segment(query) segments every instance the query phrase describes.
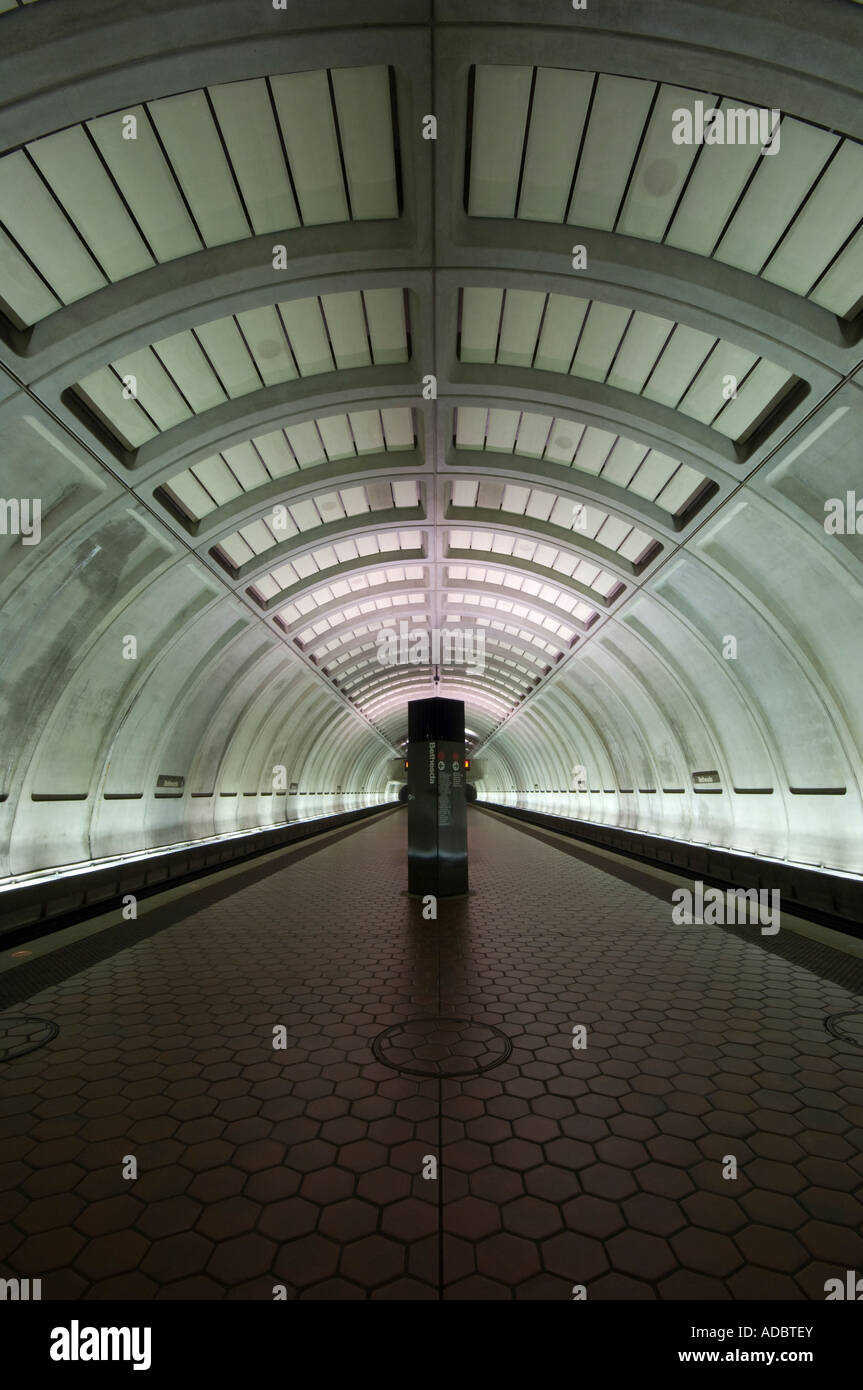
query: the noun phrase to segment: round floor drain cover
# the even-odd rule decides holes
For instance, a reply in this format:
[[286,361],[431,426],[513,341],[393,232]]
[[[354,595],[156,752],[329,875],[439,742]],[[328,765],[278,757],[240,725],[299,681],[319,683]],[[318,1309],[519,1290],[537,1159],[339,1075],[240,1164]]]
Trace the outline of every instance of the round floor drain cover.
[[57,1024],[48,1020],[27,1016],[9,1016],[0,1019],[0,1061],[8,1061],[26,1054],[42,1046],[58,1035],[59,1029]]
[[834,1036],[859,1047],[863,1047],[863,1011],[856,1010],[846,1012],[828,1016],[825,1022],[826,1029]]
[[412,1019],[389,1027],[374,1039],[371,1049],[378,1061],[399,1072],[426,1077],[468,1077],[477,1075],[499,1065],[507,1059],[512,1049],[511,1041],[505,1034],[491,1025],[458,1018],[432,1017]]

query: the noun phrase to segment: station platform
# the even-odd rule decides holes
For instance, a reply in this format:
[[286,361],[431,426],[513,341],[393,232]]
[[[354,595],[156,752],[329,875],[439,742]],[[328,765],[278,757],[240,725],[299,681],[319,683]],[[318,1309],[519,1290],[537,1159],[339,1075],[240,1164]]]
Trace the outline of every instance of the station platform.
[[[863,1048],[853,1040],[860,993],[817,969],[817,946],[802,964],[767,946],[757,930],[672,924],[670,902],[539,836],[476,808],[469,813],[471,895],[440,904],[436,922],[406,892],[406,815],[400,810],[142,906],[140,923],[106,922],[1,975],[3,1015],[45,1020],[60,1029],[44,1046],[3,1064],[0,1100],[0,1277],[42,1278],[42,1299],[570,1299],[823,1300],[825,1282],[863,1265]],[[851,1019],[843,1037],[827,1026],[837,1015]],[[15,978],[39,987],[15,1001]]]

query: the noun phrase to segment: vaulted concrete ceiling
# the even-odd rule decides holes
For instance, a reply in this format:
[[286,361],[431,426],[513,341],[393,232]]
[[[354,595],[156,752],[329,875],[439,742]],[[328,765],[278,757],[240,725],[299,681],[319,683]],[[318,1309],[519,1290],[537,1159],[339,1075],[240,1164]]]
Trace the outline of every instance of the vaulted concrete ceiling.
[[[270,767],[284,764],[299,795],[381,797],[406,729],[407,699],[434,693],[462,698],[487,795],[549,799],[574,814],[855,870],[861,825],[860,536],[825,532],[825,504],[859,479],[863,189],[860,10],[845,0],[638,5],[396,0],[268,5],[101,0],[0,1],[2,120],[0,270],[2,497],[43,499],[43,537],[37,547],[0,535],[4,638],[0,669],[9,732],[1,792],[11,873],[274,820]],[[405,620],[412,631],[480,627],[486,638],[485,670],[380,665],[377,634]],[[674,143],[674,112],[700,103],[724,113],[743,104],[781,115],[775,153],[750,145]],[[163,773],[183,776],[184,792],[154,793]],[[122,658],[124,637],[137,637],[138,659]]]

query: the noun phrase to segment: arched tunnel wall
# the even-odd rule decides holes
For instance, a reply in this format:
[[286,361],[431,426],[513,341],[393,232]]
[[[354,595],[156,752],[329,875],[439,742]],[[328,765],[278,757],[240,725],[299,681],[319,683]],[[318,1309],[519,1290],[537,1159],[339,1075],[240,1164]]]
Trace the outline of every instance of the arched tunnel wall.
[[[210,4],[87,0],[79,30],[61,5],[37,3],[5,15],[3,178],[35,190],[52,180],[60,272],[40,257],[39,225],[24,226],[34,246],[5,246],[22,298],[0,326],[0,719],[0,879],[385,801],[408,698],[431,687],[374,666],[373,629],[384,613],[441,623],[449,601],[490,625],[486,675],[445,680],[440,693],[466,699],[481,799],[552,808],[562,815],[861,874],[861,520],[856,504],[862,419],[859,187],[838,177],[863,158],[863,97],[850,33],[861,14],[847,4],[701,4],[670,0],[661,9],[613,4],[563,41],[559,5],[498,6],[490,23],[480,4],[375,1],[364,7],[270,9],[221,0],[217,46]],[[711,185],[682,173],[674,195],[651,188],[638,151],[675,153],[654,115],[695,94],[694,73],[716,96],[781,108],[788,139],[811,151],[811,188],[802,185],[776,238],[787,260],[765,277],[753,252],[711,253],[744,194],[732,186],[715,228],[698,222]],[[647,341],[662,323],[686,343],[713,342],[704,360],[748,362],[764,404],[737,429],[720,427],[688,374],[663,398],[577,358],[591,325],[610,365],[625,344],[601,335],[638,319]],[[586,197],[569,216],[579,142],[559,130],[553,94],[606,82],[632,105],[631,165],[607,215]],[[188,183],[201,221],[157,257],[131,254],[152,191],[109,122],[128,101],[166,125],[164,187]],[[349,136],[325,197],[303,139],[293,141],[303,225],[261,196],[241,106],[283,156],[266,82],[301,79],[319,103],[294,98],[281,135]],[[504,413],[614,438],[610,453],[679,468],[693,503],[675,511],[625,472],[575,467],[577,453],[520,450],[494,433]],[[198,470],[294,429],[330,438],[357,428],[351,447],[297,458],[195,511]],[[104,197],[109,159],[128,181],[129,207],[111,204],[123,237],[93,223],[110,275],[85,262],[62,153],[91,169],[98,133]],[[190,335],[216,341],[233,315],[260,353],[216,391]],[[305,532],[254,552],[242,542],[283,499],[313,512],[316,500],[336,506]],[[633,539],[631,554],[549,519],[581,501]],[[40,543],[12,533],[10,505],[41,499]],[[200,139],[212,156],[212,187],[196,187],[187,151]],[[565,343],[540,370],[538,325],[546,314]],[[694,233],[658,236],[671,220],[692,192]],[[141,371],[141,400],[119,401],[122,363]],[[327,300],[336,348],[324,362],[326,334],[310,308]],[[301,373],[268,336],[278,313]],[[360,436],[371,414],[389,418],[391,438]],[[809,288],[806,257],[838,236]],[[520,630],[497,598],[526,594]],[[770,158],[749,179],[800,176]],[[436,143],[416,133],[433,110],[442,118]],[[590,267],[574,272],[572,241],[586,241]],[[530,153],[532,211],[517,206]],[[284,240],[287,263],[274,275],[273,242]],[[842,525],[826,525],[831,499],[842,501]],[[555,542],[569,566],[538,558]],[[277,559],[298,565],[283,583]]]
[[[859,475],[860,387],[855,384],[824,408],[806,434],[814,438],[826,421],[820,448],[786,450],[753,494],[742,490],[734,509],[710,526],[640,594],[621,619],[607,624],[578,664],[571,663],[526,709],[515,714],[484,749],[479,797],[859,874],[863,833],[861,782],[863,648],[859,640],[862,543],[856,534],[828,534],[822,494],[845,499]],[[820,474],[817,491],[809,480],[815,467]],[[694,775],[712,772],[712,782]]]
[[43,542],[30,548],[13,535],[0,536],[0,601],[3,611],[0,689],[3,705],[3,753],[0,780],[0,878],[347,809],[385,799],[387,744],[252,616],[244,604],[192,565],[175,538],[68,440],[33,418],[23,397],[9,402],[2,442],[8,491],[43,498]]

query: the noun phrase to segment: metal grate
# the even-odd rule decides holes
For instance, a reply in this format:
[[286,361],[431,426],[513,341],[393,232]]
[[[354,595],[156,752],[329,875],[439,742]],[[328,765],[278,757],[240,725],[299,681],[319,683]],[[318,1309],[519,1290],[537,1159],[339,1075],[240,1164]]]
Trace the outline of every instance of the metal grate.
[[0,1018],[0,1062],[8,1062],[41,1048],[59,1034],[59,1026],[52,1021],[30,1016],[8,1015]]
[[372,1050],[376,1059],[384,1065],[404,1074],[438,1078],[475,1076],[493,1069],[506,1061],[512,1050],[511,1040],[495,1026],[461,1018],[427,1017],[408,1020],[387,1028],[372,1041]]

